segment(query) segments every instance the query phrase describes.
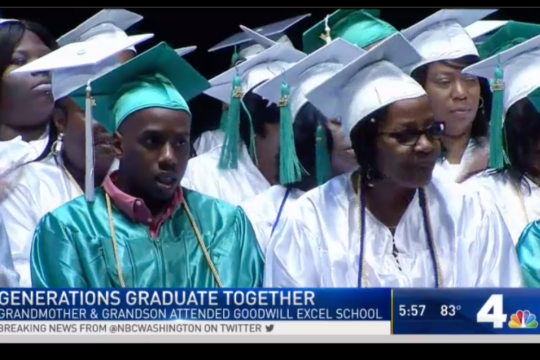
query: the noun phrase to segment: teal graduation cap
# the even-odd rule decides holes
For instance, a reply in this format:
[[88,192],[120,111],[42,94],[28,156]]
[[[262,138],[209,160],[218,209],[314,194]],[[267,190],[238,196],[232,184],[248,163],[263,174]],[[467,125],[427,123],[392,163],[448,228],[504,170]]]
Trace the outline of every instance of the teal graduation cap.
[[505,20],[481,20],[465,27],[465,30],[469,36],[475,43],[478,46],[490,37],[494,33],[500,28],[509,22]]
[[[210,87],[209,82],[190,64],[176,53],[177,52],[164,42],[163,42],[123,64],[91,82],[91,95],[94,105],[92,110],[94,118],[98,121],[110,132],[115,132],[129,114],[122,115],[118,106],[117,101],[129,87],[130,83],[138,81],[141,77],[153,83],[166,79],[168,89],[174,88],[186,102],[200,94]],[[82,86],[70,95],[82,106],[87,96],[87,86]],[[147,98],[143,97],[138,98],[139,104],[138,109],[160,105],[152,103],[151,89]],[[158,74],[160,79],[150,80]]]
[[[503,127],[506,114],[509,108],[518,101],[527,97],[540,113],[540,35],[527,40],[519,42],[518,45],[508,48],[464,69],[463,72],[488,79],[492,85],[493,98],[492,103],[492,113],[490,121],[490,152],[489,167],[495,169],[503,169],[509,162],[504,149],[505,145]],[[512,36],[504,38],[500,37],[502,49],[506,45],[524,38],[518,32],[513,35],[517,37],[512,41]]]
[[537,36],[540,35],[540,25],[532,23],[519,22],[515,21],[509,21],[499,28],[481,44],[478,48],[481,59],[485,59],[520,44]]
[[380,19],[380,10],[374,9],[340,9],[331,14],[311,28],[304,32],[303,37],[303,51],[309,54],[320,48],[334,39],[341,38],[361,48],[365,48],[385,39],[398,31],[392,25]]

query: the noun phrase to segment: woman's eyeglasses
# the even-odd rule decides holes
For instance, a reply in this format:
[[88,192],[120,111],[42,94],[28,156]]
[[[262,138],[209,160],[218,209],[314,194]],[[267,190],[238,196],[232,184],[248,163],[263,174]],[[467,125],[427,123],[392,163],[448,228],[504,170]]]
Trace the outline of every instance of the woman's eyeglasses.
[[382,135],[387,135],[395,139],[399,144],[407,146],[415,146],[422,135],[424,135],[431,140],[439,139],[444,133],[444,123],[440,122],[435,122],[425,130],[416,130],[410,129],[397,132],[378,132]]

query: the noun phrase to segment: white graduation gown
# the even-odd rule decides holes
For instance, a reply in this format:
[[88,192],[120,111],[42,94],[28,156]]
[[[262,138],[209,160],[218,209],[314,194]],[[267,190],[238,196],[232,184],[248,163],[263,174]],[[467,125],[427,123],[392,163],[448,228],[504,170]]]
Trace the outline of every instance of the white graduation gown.
[[[261,193],[243,202],[240,206],[244,210],[254,229],[258,241],[263,253],[266,252],[267,245],[273,228],[276,221],[280,222],[283,218],[283,214],[291,207],[293,203],[305,193],[297,189],[291,189],[285,200],[287,189],[281,185],[275,185]],[[283,209],[278,221],[277,217],[283,202]]]
[[39,139],[29,142],[23,141],[21,135],[9,141],[0,141],[0,203],[8,196],[11,189],[18,181],[22,176],[22,172],[24,171],[24,167],[13,172],[9,172],[17,166],[35,159],[44,151],[49,139],[47,130]]
[[30,258],[31,245],[35,228],[42,217],[47,213],[75,198],[83,195],[83,191],[67,174],[51,155],[44,160],[26,165],[23,175],[8,197],[0,206],[0,215],[3,219],[5,230],[8,236],[15,268],[20,277],[20,287],[31,287]]
[[513,242],[516,246],[522,232],[527,224],[536,220],[540,220],[540,188],[526,177],[526,181],[529,187],[522,183],[519,189],[505,174],[499,173],[490,173],[484,172],[464,182],[463,186],[473,187],[478,186],[489,191],[501,213],[512,237]]
[[225,170],[220,170],[218,167],[222,146],[215,147],[208,152],[193,158],[188,161],[186,171],[180,185],[184,187],[238,206],[244,201],[272,187],[252,161],[245,145],[242,145],[238,158],[238,165],[237,169]]
[[0,215],[0,288],[5,287],[17,287],[19,283],[19,276],[14,268],[9,240],[7,234],[5,227],[3,225],[3,220]]
[[477,146],[473,140],[470,140],[459,164],[453,164],[449,163],[447,159],[442,160],[437,162],[433,172],[433,176],[437,178],[444,179],[451,179],[455,182],[459,176],[466,167],[470,161],[472,161],[475,149],[479,147]]
[[[286,288],[307,287],[358,287],[360,240],[358,225],[359,211],[357,197],[350,183],[350,173],[334,178],[322,186],[308,192],[289,209],[271,237],[266,254],[265,286]],[[426,189],[426,193],[436,250],[443,276],[442,287],[522,287],[521,271],[510,235],[498,210],[486,194],[462,191],[458,184],[433,179]],[[398,250],[399,267],[393,252],[393,238],[388,228],[381,223],[366,209],[366,226],[364,251],[366,263],[365,270],[368,282],[362,287],[435,287],[435,279],[432,259],[429,249],[417,193],[397,227],[394,239]]]
[[216,147],[223,145],[225,137],[225,133],[219,129],[212,131],[207,131],[201,134],[201,136],[194,142],[193,146],[195,151],[197,155],[201,155],[211,150]]

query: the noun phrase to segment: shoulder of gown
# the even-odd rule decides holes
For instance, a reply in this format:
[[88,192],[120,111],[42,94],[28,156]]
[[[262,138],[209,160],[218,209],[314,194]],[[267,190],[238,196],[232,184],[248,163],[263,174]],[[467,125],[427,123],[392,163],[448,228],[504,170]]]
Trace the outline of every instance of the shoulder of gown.
[[337,218],[345,216],[344,203],[347,199],[347,184],[351,173],[346,173],[333,178],[324,184],[305,193],[286,210],[270,238],[266,252],[265,278],[264,283],[266,287],[300,288],[311,287],[320,287],[323,264],[321,254],[321,243],[320,239],[324,234],[325,220],[337,224],[339,220]]
[[5,287],[18,287],[19,283],[19,274],[15,270],[13,260],[12,261],[11,249],[7,233],[2,216],[0,215],[0,288]]

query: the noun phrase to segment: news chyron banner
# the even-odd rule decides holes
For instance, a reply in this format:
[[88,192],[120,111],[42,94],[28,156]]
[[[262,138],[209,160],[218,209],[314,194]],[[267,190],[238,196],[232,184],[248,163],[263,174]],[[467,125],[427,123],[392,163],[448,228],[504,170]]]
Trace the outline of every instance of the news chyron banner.
[[430,289],[426,290],[356,289],[281,289],[135,290],[126,289],[76,290],[0,289],[0,336],[13,334],[44,335],[48,334],[99,335],[264,335],[346,335],[453,334],[540,334],[536,314],[540,313],[540,290],[520,289]]

